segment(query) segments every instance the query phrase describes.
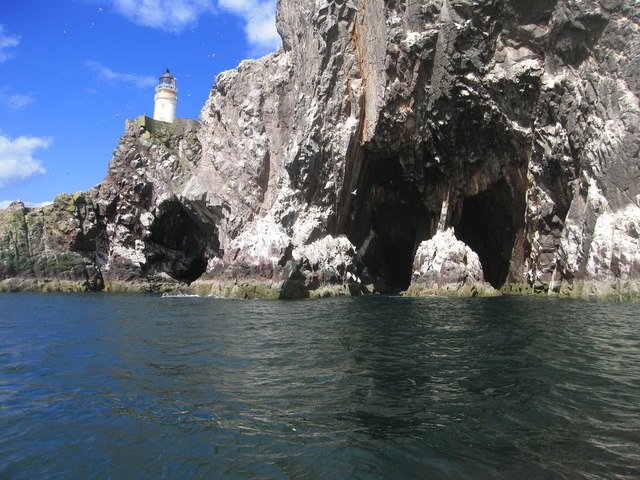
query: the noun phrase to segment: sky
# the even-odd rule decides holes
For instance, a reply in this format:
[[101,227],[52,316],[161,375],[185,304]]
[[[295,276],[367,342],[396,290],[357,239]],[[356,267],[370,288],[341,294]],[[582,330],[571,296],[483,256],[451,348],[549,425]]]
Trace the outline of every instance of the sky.
[[119,138],[124,132],[125,120],[143,114],[153,116],[155,86],[159,77],[168,68],[175,77],[178,95],[177,117],[197,119],[217,75],[221,72],[236,67],[243,59],[260,57],[277,49],[281,40],[275,28],[276,0],[0,0],[0,209],[18,199],[33,207],[51,201],[58,194],[88,190],[103,180]]

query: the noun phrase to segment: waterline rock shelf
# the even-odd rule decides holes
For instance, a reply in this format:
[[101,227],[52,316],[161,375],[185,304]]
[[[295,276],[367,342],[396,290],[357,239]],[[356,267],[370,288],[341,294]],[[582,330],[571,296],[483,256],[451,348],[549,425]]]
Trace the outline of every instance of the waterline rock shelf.
[[0,214],[0,274],[2,289],[51,288],[168,290],[186,287],[200,294],[286,298],[374,292],[417,295],[446,294],[486,295],[501,292],[631,299],[640,297],[640,106],[639,97],[640,7],[632,0],[499,0],[478,2],[474,0],[318,0],[312,3],[279,0],[277,22],[283,42],[279,51],[219,75],[197,122],[177,119],[174,125],[142,117],[128,122],[103,182],[89,192],[59,196],[51,206],[33,210],[16,203]]

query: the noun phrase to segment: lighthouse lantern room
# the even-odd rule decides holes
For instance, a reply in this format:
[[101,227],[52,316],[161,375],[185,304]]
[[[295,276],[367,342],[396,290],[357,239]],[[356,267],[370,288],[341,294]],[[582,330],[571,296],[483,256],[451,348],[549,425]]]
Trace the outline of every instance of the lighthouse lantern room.
[[176,84],[176,79],[170,73],[168,68],[165,73],[159,77],[159,82],[155,89],[156,93],[154,99],[155,102],[153,119],[171,123],[175,121],[176,115],[176,106],[178,102]]

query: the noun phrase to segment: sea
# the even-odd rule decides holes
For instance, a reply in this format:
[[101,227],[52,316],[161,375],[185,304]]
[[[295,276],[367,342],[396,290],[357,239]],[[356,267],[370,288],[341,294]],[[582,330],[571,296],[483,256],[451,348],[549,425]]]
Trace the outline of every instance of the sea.
[[378,296],[291,301],[269,301],[106,293],[84,294],[0,294],[0,480],[84,479],[618,479],[640,478],[640,305],[528,297],[468,298],[409,298]]

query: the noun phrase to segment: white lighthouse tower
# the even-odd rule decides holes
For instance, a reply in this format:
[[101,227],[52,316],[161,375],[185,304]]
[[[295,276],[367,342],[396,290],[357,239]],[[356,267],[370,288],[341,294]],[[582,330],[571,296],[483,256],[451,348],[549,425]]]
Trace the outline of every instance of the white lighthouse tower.
[[176,117],[176,106],[178,102],[176,84],[176,79],[170,73],[168,68],[167,70],[163,75],[159,77],[159,82],[155,89],[156,93],[154,99],[155,103],[153,119],[173,123]]

